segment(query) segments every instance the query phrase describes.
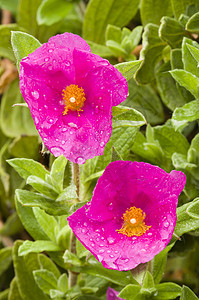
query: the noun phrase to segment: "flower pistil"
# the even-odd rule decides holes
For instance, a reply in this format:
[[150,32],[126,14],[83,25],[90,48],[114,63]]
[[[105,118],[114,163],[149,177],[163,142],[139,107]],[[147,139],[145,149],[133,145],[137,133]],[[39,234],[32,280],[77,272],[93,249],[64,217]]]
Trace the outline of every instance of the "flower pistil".
[[146,225],[144,221],[146,214],[139,208],[137,208],[134,206],[128,209],[127,209],[122,218],[124,221],[123,225],[122,225],[121,229],[115,231],[117,231],[117,232],[128,236],[129,237],[133,236],[133,235],[137,236],[141,236],[142,235],[148,230],[152,227],[147,225]]
[[62,92],[63,99],[65,103],[65,108],[63,112],[63,116],[67,114],[69,110],[76,111],[78,112],[78,117],[79,115],[79,111],[84,111],[81,109],[84,105],[85,99],[86,101],[84,90],[81,86],[81,88],[78,87],[78,85],[72,84],[68,86],[67,85],[66,89],[63,89]]

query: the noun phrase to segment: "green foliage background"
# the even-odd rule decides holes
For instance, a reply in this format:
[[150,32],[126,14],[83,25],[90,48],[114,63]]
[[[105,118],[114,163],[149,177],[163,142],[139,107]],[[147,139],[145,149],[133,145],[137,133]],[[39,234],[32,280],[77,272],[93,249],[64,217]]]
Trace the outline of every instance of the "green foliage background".
[[[42,148],[41,139],[36,130],[29,111],[25,104],[19,89],[18,75],[2,85],[2,95],[0,105],[0,300],[12,300],[69,299],[90,300],[105,299],[108,285],[120,292],[120,297],[128,300],[151,299],[168,299],[195,300],[199,294],[199,236],[199,133],[198,129],[199,107],[199,0],[85,0],[0,0],[2,22],[6,10],[10,12],[10,24],[0,24],[0,55],[5,64],[1,64],[0,73],[3,79],[9,60],[19,67],[20,60],[32,52],[53,35],[65,32],[71,32],[82,36],[89,44],[93,53],[109,60],[127,78],[129,89],[128,99],[121,105],[113,109],[113,133],[105,148],[104,155],[87,161],[80,169],[81,180],[80,193],[81,203],[76,203],[76,188],[71,181],[71,172],[70,163],[62,156],[56,159]],[[178,219],[171,243],[147,265],[139,266],[136,270],[121,272],[106,269],[77,241],[76,253],[71,253],[69,249],[71,231],[67,223],[67,216],[91,199],[93,189],[99,177],[110,162],[118,159],[144,161],[159,166],[168,172],[174,169],[183,171],[187,178],[186,186],[179,199]],[[68,270],[78,273],[78,284],[73,287],[68,286]],[[21,106],[12,106],[20,102]]]

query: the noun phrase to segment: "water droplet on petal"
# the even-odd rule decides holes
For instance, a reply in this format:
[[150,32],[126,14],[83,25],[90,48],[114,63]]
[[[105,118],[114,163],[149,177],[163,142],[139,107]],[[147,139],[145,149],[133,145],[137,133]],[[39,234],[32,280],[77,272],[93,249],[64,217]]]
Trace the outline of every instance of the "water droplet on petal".
[[109,254],[110,258],[114,258],[114,255],[111,254],[110,256]]
[[100,248],[99,253],[104,253],[105,250],[101,249]]
[[102,142],[100,143],[100,147],[104,147],[104,144],[106,143]]
[[66,132],[67,130],[67,128],[65,126],[62,130],[62,132]]
[[65,141],[63,139],[61,143],[63,146],[65,143]]
[[164,227],[167,227],[165,228],[169,227],[169,223],[170,222],[166,221],[163,223]]
[[76,124],[71,122],[72,123],[68,123],[69,126],[73,128],[78,128]]
[[35,91],[31,92],[32,96],[36,99],[40,98],[39,97],[39,92],[38,91]]
[[113,202],[109,203],[108,208],[109,211],[112,211],[113,209],[113,203],[111,203]]
[[76,159],[76,163],[80,164],[84,164],[85,163],[85,159],[81,157],[79,157]]
[[48,60],[49,62],[49,58],[47,56],[44,60],[47,62]]
[[36,116],[35,118],[35,124],[38,124],[39,122],[38,118]]
[[49,53],[53,52],[53,49],[49,49],[48,51]]
[[109,244],[113,244],[115,240],[114,238],[110,237],[108,237],[107,240]]
[[52,147],[50,150],[53,154],[55,157],[59,156],[63,153],[63,149],[59,147]]

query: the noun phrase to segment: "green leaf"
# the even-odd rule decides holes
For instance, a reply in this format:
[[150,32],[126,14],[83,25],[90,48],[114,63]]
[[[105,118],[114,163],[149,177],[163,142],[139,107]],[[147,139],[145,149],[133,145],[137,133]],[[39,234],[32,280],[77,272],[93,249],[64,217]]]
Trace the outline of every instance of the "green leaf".
[[136,300],[141,288],[139,285],[131,284],[127,285],[125,288],[124,287],[121,291],[118,296],[121,298],[123,298],[127,300]]
[[158,126],[154,127],[154,139],[158,141],[166,156],[170,158],[172,157],[173,153],[177,152],[179,153],[186,154],[189,148],[189,144],[187,140],[180,132],[176,132],[174,128],[165,126]]
[[41,269],[45,269],[53,273],[54,275],[57,279],[59,278],[61,274],[58,268],[55,264],[49,257],[44,254],[39,254],[38,257],[39,262]]
[[186,44],[187,47],[194,58],[197,62],[198,64],[199,62],[199,47],[196,47],[189,44]]
[[18,10],[17,17],[17,23],[22,27],[26,29],[27,31],[28,32],[34,36],[36,36],[38,32],[38,26],[36,20],[36,13],[39,6],[42,1],[43,0],[19,0]]
[[63,291],[61,292],[66,293],[68,289],[68,278],[66,273],[63,273],[59,278],[57,282],[57,284],[58,290]]
[[199,219],[199,198],[194,199],[194,202],[191,203],[190,206],[189,205],[186,211],[189,216],[196,219]]
[[125,77],[127,81],[134,77],[134,76],[136,72],[140,66],[142,62],[141,60],[137,60],[135,61],[120,63],[116,65],[113,66]]
[[29,34],[21,32],[22,31],[13,31],[11,35],[11,41],[14,53],[17,60],[18,69],[19,69],[19,65],[22,59],[23,58],[27,56],[41,46],[40,42],[34,37]]
[[[166,63],[161,66],[156,74],[157,86],[159,92],[161,96],[161,98],[163,102],[169,109],[173,110],[177,107],[181,106],[185,104],[187,99],[183,96],[177,86],[176,82],[171,75],[169,71],[170,71],[170,63]],[[170,87],[168,90],[168,86]]]
[[71,264],[75,266],[79,266],[78,267],[82,265],[82,263],[75,254],[72,253],[68,250],[66,250],[63,257],[65,263],[67,263]]
[[45,176],[50,173],[45,169],[45,167],[44,166],[37,162],[31,159],[16,158],[14,159],[7,160],[7,161],[19,174],[22,178],[23,177],[26,181],[28,177],[32,175],[37,176],[38,176],[42,179],[45,180]]
[[111,40],[112,40],[120,44],[122,40],[122,33],[121,28],[110,24],[107,25],[109,26],[107,26],[105,35],[106,41]]
[[192,290],[186,286],[183,286],[182,290],[182,294],[180,300],[198,300],[198,297],[194,294]]
[[[190,217],[187,212],[188,207],[192,204],[192,203],[193,202],[182,205],[181,207],[177,208],[177,221],[174,232],[177,236],[180,236],[190,231],[195,230],[199,228],[199,224],[198,219]],[[194,201],[196,200],[197,202],[198,198],[197,197]]]
[[57,202],[43,196],[39,194],[31,192],[24,190],[18,190],[20,189],[16,190],[16,193],[18,201],[23,205],[27,207],[38,207],[46,211],[48,214],[53,215],[60,215],[67,214],[69,209],[70,208],[68,202],[67,204],[67,199]]
[[17,280],[18,287],[23,300],[36,300],[40,299],[45,300],[49,299],[41,290],[37,285],[35,282],[33,275],[33,271],[38,269],[40,268],[37,254],[32,253],[22,257],[18,256],[18,250],[20,246],[22,243],[21,241],[17,241],[14,245],[13,252],[13,259],[15,272]]
[[199,78],[194,75],[191,73],[184,70],[176,70],[178,69],[171,71],[170,72],[172,76],[179,84],[187,89],[194,97],[198,98],[199,96]]
[[96,54],[104,58],[108,58],[113,57],[113,52],[106,46],[98,44],[94,42],[90,41],[87,40],[87,42],[91,49],[91,52],[94,54]]
[[112,282],[121,286],[124,286],[130,284],[138,285],[137,281],[133,278],[131,272],[129,271],[125,272],[121,272],[116,270],[107,269],[103,267],[101,263],[98,261],[92,256],[88,259],[88,260],[86,265],[83,268],[83,272],[105,279],[108,281]]
[[155,125],[163,122],[164,120],[164,114],[162,105],[160,100],[155,92],[150,85],[141,86],[136,83],[135,80],[131,79],[128,83],[129,90],[129,94],[127,98],[123,103],[123,105],[134,108],[135,109],[142,113],[146,119],[148,123]]
[[45,293],[49,295],[50,295],[50,290],[52,289],[56,289],[57,287],[57,280],[53,273],[48,271],[49,270],[35,270],[37,271],[33,271],[33,275],[36,282],[39,288]]
[[170,1],[168,0],[160,2],[159,0],[142,0],[141,3],[141,17],[142,23],[144,26],[148,24],[149,23],[151,23],[159,25],[160,23],[161,18],[164,16],[172,16],[172,9]]
[[103,44],[105,40],[105,31],[108,24],[116,25],[117,26],[122,27],[129,23],[129,22],[135,15],[138,9],[139,4],[139,0],[130,1],[132,0],[125,0],[121,2],[120,0],[90,0],[86,10],[83,26],[83,38],[101,44]]
[[152,262],[152,273],[155,285],[156,284],[158,284],[161,280],[165,270],[167,258],[167,255],[170,250],[173,246],[175,244],[172,244],[168,246],[162,251],[157,255],[154,258]]
[[1,101],[0,124],[2,130],[5,135],[9,137],[16,137],[20,135],[38,135],[32,118],[29,109],[26,107],[17,106],[13,107],[12,106],[17,103],[24,103],[24,101],[20,92],[19,87],[19,83],[18,78],[11,83],[6,91],[3,96]]
[[199,49],[199,45],[197,42],[190,40],[192,39],[185,38],[183,39],[182,48],[182,60],[184,65],[184,69],[189,72],[198,77],[199,77],[199,73],[198,62],[195,58],[191,51],[190,50],[189,45],[196,47],[198,49]]
[[146,124],[146,121],[143,115],[139,112],[134,109],[123,106],[112,107],[113,123],[113,128],[124,127],[139,127]]
[[[141,39],[143,28],[142,26],[137,26],[137,28],[136,26],[128,36],[128,38],[123,38],[122,45],[124,48],[128,53],[129,54],[133,51],[136,46],[137,46]],[[124,33],[124,28],[123,31]]]
[[44,180],[36,176],[32,175],[30,175],[27,179],[26,183],[30,185],[36,190],[46,196],[50,198],[55,200],[58,196],[58,192],[53,186],[49,184]]
[[114,56],[118,57],[122,56],[120,57],[124,57],[128,55],[128,54],[124,48],[118,43],[112,40],[108,40],[107,42],[106,40],[106,46],[111,50],[114,55]]
[[196,101],[192,101],[186,104],[182,107],[178,108],[176,108],[172,116],[172,121],[173,125],[176,130],[180,130],[184,128],[188,122],[190,122],[199,119],[199,100],[194,100]]
[[198,33],[199,33],[199,12],[198,12],[192,16],[188,21],[186,25],[186,30],[191,32]]
[[143,281],[142,286],[140,292],[140,293],[147,296],[148,294],[148,296],[154,293],[156,290],[154,283],[153,277],[152,274],[148,271],[146,271]]
[[23,228],[23,227],[18,216],[16,212],[13,212],[6,220],[6,221],[2,227],[1,226],[0,232],[0,236],[11,236],[20,232]]
[[18,200],[17,195],[15,203],[17,211],[18,214],[23,225],[30,235],[36,240],[36,239],[45,240],[49,240],[49,238],[44,231],[36,219],[32,209],[31,207],[26,207],[21,204]]
[[37,160],[39,157],[39,148],[38,137],[36,136],[22,136],[15,138],[9,146],[9,151],[12,156],[20,158],[28,158]]
[[49,238],[50,239],[55,242],[56,242],[56,229],[58,229],[58,224],[54,216],[50,216],[49,214],[45,213],[45,211],[37,207],[34,207],[33,210],[35,216],[38,222],[42,228]]
[[49,26],[54,24],[55,23],[60,21],[65,18],[72,9],[74,5],[73,3],[65,1],[66,0],[46,0],[42,2],[37,11],[37,21],[39,25],[40,25],[44,24]]
[[17,10],[19,0],[0,0],[0,7],[3,9],[8,10],[13,14],[15,15]]
[[159,28],[157,25],[149,24],[145,27],[145,30],[142,39],[143,39],[142,43],[143,47],[140,53],[140,60],[144,60],[143,65],[142,63],[140,67],[136,73],[135,77],[137,82],[141,84],[146,84],[153,81],[155,76],[155,67],[158,62],[162,59],[162,52],[165,47],[167,44],[160,39],[159,36],[158,32]]
[[17,282],[17,278],[15,276],[10,285],[10,286],[8,298],[10,300],[24,300],[21,297],[18,286]]
[[51,168],[50,176],[55,180],[56,184],[56,185],[59,189],[60,193],[63,189],[63,184],[65,168],[67,163],[67,159],[62,155],[55,159]]
[[53,242],[51,241],[46,241],[38,240],[33,242],[31,241],[26,240],[19,248],[18,254],[19,256],[23,256],[33,252],[35,253],[39,253],[45,251],[61,251],[61,248]]
[[172,18],[168,17],[163,17],[161,20],[161,24],[159,30],[159,35],[162,40],[166,42],[173,48],[180,48],[184,36],[188,35],[187,34],[184,28],[184,26],[182,26],[180,22]]
[[179,18],[181,14],[186,14],[186,11],[189,5],[194,4],[198,6],[199,9],[199,4],[198,0],[171,0],[172,8],[173,6],[173,11],[175,15],[176,19],[178,19]]
[[182,288],[178,285],[174,283],[169,282],[165,282],[167,283],[164,283],[156,285],[157,292],[157,296],[152,296],[151,300],[155,300],[155,299],[159,300],[163,300],[176,299],[176,297],[180,296]]
[[8,24],[4,25],[0,25],[0,56],[6,57],[10,59],[11,60],[15,60],[14,54],[12,49],[11,46],[11,33],[12,31],[16,31],[21,29],[22,30],[17,24]]
[[6,247],[8,248],[4,248],[0,249],[0,276],[6,271],[11,264],[12,260],[12,248]]

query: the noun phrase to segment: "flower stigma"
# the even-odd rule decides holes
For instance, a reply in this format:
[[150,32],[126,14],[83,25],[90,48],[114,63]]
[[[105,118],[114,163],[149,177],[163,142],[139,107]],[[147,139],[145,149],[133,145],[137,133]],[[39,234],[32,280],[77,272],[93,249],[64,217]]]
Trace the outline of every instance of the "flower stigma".
[[127,209],[122,218],[124,221],[123,225],[122,225],[121,229],[115,231],[118,231],[116,232],[129,236],[127,237],[136,236],[140,236],[144,234],[145,232],[151,228],[151,226],[146,225],[144,221],[146,214],[139,208],[137,208],[134,206],[128,209]]
[[78,116],[80,116],[79,112],[84,110],[80,109],[84,106],[85,99],[86,101],[84,90],[81,86],[81,88],[78,87],[78,85],[72,84],[68,86],[67,85],[66,89],[63,89],[62,92],[63,99],[65,103],[64,112],[63,110],[63,115],[65,115],[67,114],[69,110],[78,112]]

